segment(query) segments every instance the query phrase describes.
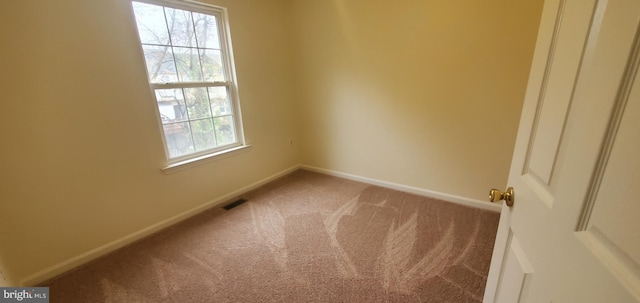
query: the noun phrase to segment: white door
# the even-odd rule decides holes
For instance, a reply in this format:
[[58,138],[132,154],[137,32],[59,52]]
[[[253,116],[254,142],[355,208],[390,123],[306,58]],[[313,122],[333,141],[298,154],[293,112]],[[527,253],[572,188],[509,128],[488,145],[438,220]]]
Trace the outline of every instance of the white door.
[[544,7],[508,183],[515,189],[515,201],[512,207],[503,206],[485,295],[484,302],[564,302],[568,303],[611,302],[640,302],[640,79],[637,74],[640,63],[640,0],[546,0]]

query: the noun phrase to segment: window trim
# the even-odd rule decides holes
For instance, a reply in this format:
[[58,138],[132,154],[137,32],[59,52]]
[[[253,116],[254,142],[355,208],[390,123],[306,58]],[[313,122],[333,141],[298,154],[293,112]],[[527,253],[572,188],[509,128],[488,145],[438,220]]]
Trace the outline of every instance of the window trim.
[[208,163],[217,160],[222,159],[240,154],[248,151],[251,145],[242,145],[232,148],[226,149],[220,152],[212,153],[173,163],[168,163],[166,167],[162,168],[162,170],[165,174],[169,174],[177,172],[202,164]]
[[[227,8],[219,6],[188,0],[130,0],[133,23],[138,39],[138,45],[145,69],[148,84],[152,95],[158,128],[163,142],[166,164],[162,169],[166,174],[186,167],[190,167],[201,162],[205,162],[235,154],[250,147],[247,143],[245,137],[238,88],[228,15]],[[193,12],[216,16],[222,60],[224,74],[227,81],[152,83],[149,77],[148,69],[144,55],[141,38],[138,32],[137,23],[133,6],[133,2],[137,2],[185,10]],[[164,131],[155,91],[157,89],[190,88],[193,87],[227,87],[228,96],[232,110],[233,123],[237,142],[219,147],[201,151],[197,151],[189,154],[171,158]]]

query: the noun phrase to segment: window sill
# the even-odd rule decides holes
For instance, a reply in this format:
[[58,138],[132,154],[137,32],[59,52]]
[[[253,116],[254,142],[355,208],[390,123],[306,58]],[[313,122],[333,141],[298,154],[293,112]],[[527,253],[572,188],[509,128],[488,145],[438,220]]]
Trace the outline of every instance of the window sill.
[[197,157],[190,159],[168,164],[165,168],[162,168],[162,170],[165,174],[169,174],[181,171],[190,168],[211,162],[217,160],[226,158],[237,155],[243,153],[247,151],[251,145],[244,145],[222,151],[218,152]]

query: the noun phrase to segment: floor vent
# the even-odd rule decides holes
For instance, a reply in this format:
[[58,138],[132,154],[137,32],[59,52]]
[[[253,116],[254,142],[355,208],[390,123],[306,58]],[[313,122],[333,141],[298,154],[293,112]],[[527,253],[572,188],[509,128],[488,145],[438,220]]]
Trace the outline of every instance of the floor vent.
[[247,201],[247,200],[242,198],[233,202],[222,207],[223,208],[226,210],[229,210]]

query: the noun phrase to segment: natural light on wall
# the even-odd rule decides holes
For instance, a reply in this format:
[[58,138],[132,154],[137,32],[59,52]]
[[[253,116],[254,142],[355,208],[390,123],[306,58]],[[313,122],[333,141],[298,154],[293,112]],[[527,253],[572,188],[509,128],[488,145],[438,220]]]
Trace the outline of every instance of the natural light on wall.
[[243,140],[234,70],[225,12],[224,8],[160,1],[132,2],[150,85],[155,95],[168,161],[172,163],[193,159],[226,151],[242,145]]

